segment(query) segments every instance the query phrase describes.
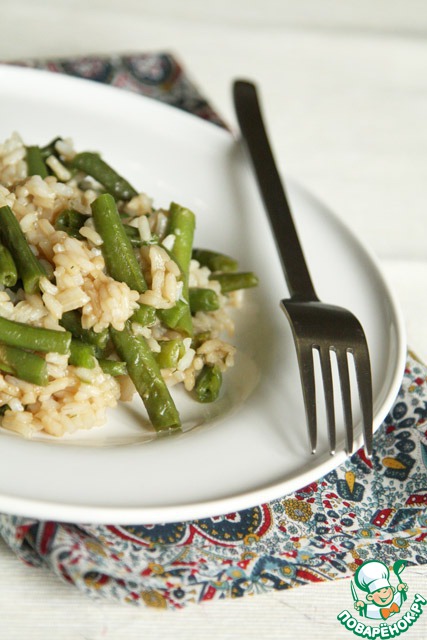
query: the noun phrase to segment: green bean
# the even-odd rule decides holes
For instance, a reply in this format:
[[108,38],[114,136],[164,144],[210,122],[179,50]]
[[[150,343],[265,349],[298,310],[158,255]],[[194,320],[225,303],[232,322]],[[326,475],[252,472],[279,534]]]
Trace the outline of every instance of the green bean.
[[123,224],[124,230],[130,241],[132,246],[138,248],[142,246],[143,244],[141,237],[137,228],[129,226],[128,224]]
[[159,367],[145,339],[141,337],[134,337],[128,326],[120,332],[110,327],[110,333],[118,355],[126,364],[128,373],[143,401],[152,424],[158,432],[165,432],[180,429],[180,422],[179,415],[169,391],[161,375]]
[[175,203],[171,203],[170,207],[169,216],[166,234],[174,234],[175,238],[173,248],[171,252],[175,258],[183,272],[188,271],[192,254],[192,248],[195,225],[195,215],[190,210]]
[[38,292],[38,284],[41,277],[46,276],[46,271],[42,265],[33,254],[22,231],[18,221],[9,206],[4,206],[0,208],[0,234],[3,242],[11,253],[15,263],[19,277],[22,279],[25,292],[32,294]]
[[148,288],[129,239],[125,231],[118,212],[116,204],[112,196],[108,194],[102,194],[91,205],[95,228],[100,235],[103,241],[101,248],[109,275],[116,280],[126,283],[131,289],[142,293]]
[[84,225],[88,218],[88,216],[74,210],[66,209],[59,213],[54,223],[55,229],[67,232],[68,235],[82,240],[84,239],[79,232],[79,231]]
[[26,150],[27,172],[29,176],[38,175],[45,179],[49,174],[48,169],[44,161],[42,153],[38,146],[27,146]]
[[71,339],[70,349],[69,364],[77,367],[81,367],[89,369],[93,369],[96,365],[95,354],[95,349],[93,345],[87,344],[76,339]]
[[180,299],[171,309],[159,309],[157,312],[159,319],[168,327],[172,329],[180,330],[191,337],[193,330],[191,318],[191,313],[189,309],[189,302],[185,299]]
[[205,331],[194,335],[192,340],[191,347],[195,350],[196,350],[206,341],[210,339],[211,339],[211,332],[209,331]]
[[198,401],[203,403],[207,403],[215,401],[218,398],[222,383],[222,374],[218,366],[219,365],[204,365],[200,373],[197,377],[195,385],[195,394]]
[[189,288],[189,302],[192,315],[199,311],[210,312],[219,309],[219,300],[216,292],[211,289],[203,288]]
[[67,331],[71,333],[73,337],[83,342],[94,346],[96,355],[103,353],[107,345],[109,338],[109,334],[107,329],[100,332],[96,332],[91,329],[86,329],[82,328],[80,311],[75,310],[63,313],[60,323]]
[[127,374],[127,370],[126,363],[121,361],[112,360],[106,359],[98,359],[98,363],[104,373],[108,374],[115,377]]
[[170,340],[164,340],[159,342],[161,349],[161,351],[155,354],[155,358],[160,368],[160,369],[173,368],[177,366],[179,359],[185,354],[185,348],[181,339],[172,339]]
[[46,386],[48,383],[48,374],[46,362],[42,357],[15,347],[0,344],[0,370],[13,375],[18,378],[39,386]]
[[156,309],[150,305],[140,304],[138,308],[134,312],[130,319],[131,322],[135,322],[143,326],[150,326],[155,322],[156,318]]
[[9,288],[12,292],[17,293],[21,289],[23,289],[23,284],[20,278],[18,276],[17,282],[15,283],[16,284],[9,287]]
[[172,202],[170,209],[166,235],[173,234],[175,237],[173,249],[170,253],[181,269],[183,281],[183,287],[182,296],[175,306],[169,309],[159,311],[159,317],[165,324],[171,328],[178,329],[191,336],[193,332],[191,313],[189,303],[189,289],[188,285],[189,273],[189,267],[192,254],[192,247],[195,225],[195,216],[190,210]]
[[0,283],[6,287],[10,288],[16,285],[18,277],[16,266],[14,261],[8,249],[4,245],[0,244]]
[[50,352],[65,354],[69,352],[71,340],[71,333],[64,331],[59,331],[48,329],[41,327],[36,327],[26,324],[10,320],[0,317],[0,341],[8,346],[12,346],[33,351]]
[[53,140],[43,147],[40,148],[40,152],[42,157],[45,161],[49,156],[54,155],[59,158],[59,155],[57,151],[55,146],[57,142],[62,140],[62,138],[58,136],[53,139]]
[[192,252],[192,257],[199,262],[201,266],[206,266],[213,272],[236,272],[238,267],[238,262],[234,259],[224,254],[204,249],[200,249],[194,248]]
[[[85,224],[88,219],[88,216],[74,210],[63,210],[57,217],[54,224],[55,229],[65,231],[67,234],[80,240],[86,240],[80,233],[80,230]],[[123,226],[127,236],[128,236],[132,246],[138,248],[142,246],[143,242],[137,229],[126,224],[123,225]]]
[[222,293],[228,293],[236,290],[253,287],[257,286],[259,281],[256,275],[251,272],[242,272],[238,273],[212,274],[209,278],[210,280],[214,280],[220,283]]
[[76,155],[71,162],[71,166],[91,176],[105,188],[107,192],[111,194],[116,200],[129,200],[137,195],[137,191],[122,177],[115,172],[109,165],[102,160],[98,154],[89,152],[83,152]]

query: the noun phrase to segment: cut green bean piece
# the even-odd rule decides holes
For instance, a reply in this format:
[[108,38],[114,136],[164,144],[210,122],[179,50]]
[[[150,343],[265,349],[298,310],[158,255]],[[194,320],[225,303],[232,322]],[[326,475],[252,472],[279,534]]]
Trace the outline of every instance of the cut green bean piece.
[[182,340],[176,339],[172,339],[170,340],[164,340],[159,342],[161,349],[159,353],[154,354],[160,369],[176,368],[179,360],[185,353],[185,348]]
[[199,311],[210,312],[219,309],[219,300],[216,292],[211,289],[203,288],[189,288],[189,302],[192,315]]
[[29,176],[38,175],[44,179],[50,174],[44,160],[41,150],[38,146],[27,146],[26,150],[27,172]]
[[96,365],[95,354],[95,347],[92,345],[84,343],[76,339],[72,339],[71,342],[70,349],[69,364],[77,367],[81,367],[89,369],[93,369]]
[[149,326],[153,324],[156,320],[156,311],[155,307],[143,304],[140,304],[138,308],[134,312],[130,319],[131,322],[135,322],[143,326]]
[[91,176],[105,188],[107,192],[111,194],[116,200],[122,200],[127,201],[137,195],[137,191],[130,185],[128,181],[123,178],[95,153],[89,152],[83,152],[76,155],[71,162],[71,166]]
[[178,329],[191,336],[193,332],[193,328],[189,300],[189,289],[188,285],[189,275],[189,267],[192,254],[192,249],[195,226],[195,215],[190,210],[173,202],[170,206],[166,235],[173,234],[175,237],[173,248],[170,253],[181,269],[183,281],[183,289],[181,298],[173,308],[164,310],[160,310],[158,315],[163,322],[171,328]]
[[120,332],[110,327],[110,333],[118,355],[126,363],[128,374],[132,380],[144,404],[152,424],[158,432],[167,432],[180,429],[180,420],[179,415],[169,391],[161,375],[159,366],[145,339],[141,337],[134,337],[128,326]]
[[17,284],[18,276],[16,266],[11,254],[9,250],[2,244],[0,244],[0,284],[8,288],[13,287]]
[[23,289],[23,284],[20,278],[18,277],[17,281],[15,284],[15,285],[9,287],[12,292],[16,293],[21,289]]
[[42,157],[45,161],[49,156],[54,155],[59,158],[59,154],[56,149],[56,143],[62,140],[62,138],[58,136],[53,139],[53,140],[43,147],[40,148],[40,152]]
[[211,332],[209,331],[204,331],[194,335],[192,340],[191,347],[195,350],[196,350],[206,341],[210,339],[211,339]]
[[[80,233],[80,230],[85,224],[88,219],[88,216],[74,210],[63,210],[57,217],[54,225],[56,230],[65,231],[67,234],[80,240],[86,240]],[[137,229],[126,224],[124,224],[124,229],[130,241],[132,246],[138,248],[142,246],[143,242]]]
[[171,252],[173,256],[177,261],[183,272],[188,271],[192,254],[192,249],[195,226],[195,215],[190,210],[175,203],[171,203],[169,212],[169,216],[166,235],[174,234],[175,238],[173,248]]
[[108,374],[115,377],[127,374],[127,368],[125,362],[106,359],[98,359],[98,363],[104,373]]
[[41,327],[36,327],[26,324],[10,320],[0,317],[0,341],[8,346],[12,346],[33,351],[50,352],[65,354],[69,352],[71,340],[71,333],[64,331],[59,331],[48,329]]
[[140,234],[137,228],[129,226],[128,224],[124,224],[124,229],[130,241],[132,246],[138,248],[142,246],[143,244]]
[[4,344],[0,344],[0,370],[10,374],[20,379],[39,386],[46,386],[48,383],[48,374],[46,362],[42,357],[15,347],[9,346]]
[[107,329],[100,332],[96,332],[91,329],[86,329],[82,328],[80,311],[75,310],[64,313],[60,321],[60,323],[67,331],[71,333],[73,337],[87,344],[93,345],[95,348],[95,354],[101,354],[105,349],[109,340],[109,334]]
[[201,266],[206,266],[213,272],[236,272],[238,267],[238,262],[231,257],[221,253],[203,249],[193,248],[192,257],[199,262]]
[[69,235],[76,238],[82,240],[84,239],[79,232],[79,231],[84,225],[88,218],[88,216],[74,210],[69,209],[60,212],[55,221],[54,225],[56,230],[64,231]]
[[222,383],[222,374],[218,366],[219,365],[205,365],[200,373],[197,377],[195,385],[195,394],[198,401],[202,403],[209,403],[215,401],[219,395]]
[[170,328],[179,330],[190,336],[192,335],[193,329],[190,310],[188,301],[185,299],[180,299],[171,309],[160,309],[156,311],[159,318],[164,324]]
[[18,275],[22,280],[24,289],[26,293],[32,294],[38,292],[38,285],[40,278],[47,275],[45,269],[32,252],[22,231],[18,221],[9,206],[4,206],[0,208],[0,235],[4,244],[9,250],[15,263],[17,269]]
[[129,239],[125,231],[124,226],[120,218],[114,198],[109,194],[102,194],[91,205],[95,228],[103,240],[101,248],[109,275],[116,280],[126,283],[131,289],[142,293],[148,288]]
[[254,287],[258,285],[258,278],[253,272],[241,272],[239,273],[212,274],[209,278],[210,280],[214,280],[220,283],[222,293],[227,293],[241,289]]

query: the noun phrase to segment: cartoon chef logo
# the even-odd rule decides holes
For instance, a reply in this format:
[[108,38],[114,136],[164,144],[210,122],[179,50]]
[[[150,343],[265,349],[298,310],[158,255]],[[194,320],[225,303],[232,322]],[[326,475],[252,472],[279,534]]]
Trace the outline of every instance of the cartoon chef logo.
[[386,620],[391,616],[399,612],[403,602],[406,600],[407,596],[408,585],[401,580],[400,575],[407,564],[400,560],[396,561],[393,566],[393,572],[397,578],[398,582],[396,587],[390,583],[390,572],[387,566],[383,562],[376,560],[368,560],[361,565],[355,573],[354,580],[358,588],[366,593],[366,602],[359,597],[352,581],[351,586],[352,594],[354,602],[354,606],[361,616],[372,619],[379,619]]
[[[402,607],[403,603],[408,599],[408,586],[401,578],[401,574],[407,565],[405,560],[396,560],[390,569],[383,562],[376,560],[368,560],[358,568],[350,584],[354,607],[357,613],[353,615],[351,611],[344,609],[337,615],[337,619],[344,628],[358,637],[377,639],[388,638],[396,638],[416,624],[427,608],[427,599],[419,593],[414,594],[412,600]],[[371,625],[368,619],[378,621]],[[363,596],[359,595],[361,590]]]

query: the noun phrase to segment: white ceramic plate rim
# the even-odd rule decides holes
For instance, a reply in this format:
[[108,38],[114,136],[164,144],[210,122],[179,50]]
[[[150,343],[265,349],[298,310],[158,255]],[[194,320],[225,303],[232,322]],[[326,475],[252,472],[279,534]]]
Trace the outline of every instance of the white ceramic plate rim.
[[[14,493],[4,489],[0,482],[0,511],[42,519],[99,523],[153,523],[193,519],[244,509],[277,498],[302,487],[335,468],[347,458],[346,453],[341,449],[334,457],[324,456],[315,461],[309,457],[297,472],[281,480],[265,481],[261,474],[255,485],[248,481],[248,487],[242,490],[241,483],[218,489],[217,497],[210,491],[206,498],[194,495],[191,490],[179,500],[168,501],[164,493],[158,502],[130,499],[121,504],[115,500],[111,505],[103,498],[87,504],[77,496],[58,499],[54,492],[46,499],[39,499],[23,491]],[[113,104],[116,117],[109,113],[103,118],[120,127],[120,116],[140,113],[155,129],[182,130],[185,136],[197,136],[213,149],[203,160],[210,162],[212,152],[216,163],[222,154],[234,153],[230,135],[217,127],[176,109],[149,99],[91,82],[27,69],[0,67],[0,76],[8,91],[3,104],[3,110],[10,95],[14,101],[23,98],[23,88],[37,88],[46,92],[52,101],[52,108],[58,110],[71,99],[70,113],[82,119],[88,116],[89,101],[93,112],[108,100]],[[387,305],[391,320],[393,332],[392,368],[386,389],[381,389],[381,402],[375,411],[374,429],[378,428],[389,410],[399,390],[405,364],[406,346],[403,320],[397,301],[383,277],[377,260],[354,236],[344,224],[302,188],[290,181],[290,195],[318,210],[333,232],[344,239],[369,265],[369,269],[376,280]],[[224,424],[201,433],[184,435],[188,453],[182,452],[182,441],[171,442],[168,446],[179,452],[184,467],[191,463],[191,451],[198,438],[208,446],[215,446],[220,456],[221,447],[226,447]],[[71,100],[75,91],[86,98],[85,107],[78,107]],[[238,164],[241,171],[246,172],[245,160],[236,155],[231,162]],[[203,171],[203,167],[196,170],[198,158],[189,158],[192,171]],[[226,419],[234,425],[240,420],[239,412]],[[113,480],[107,478],[101,483],[100,494]],[[34,460],[31,471],[37,472],[36,446],[34,446]],[[85,462],[90,461],[90,449],[81,452]],[[262,216],[260,203],[255,200],[253,207]],[[40,129],[44,131],[47,125],[41,122]],[[129,457],[135,454],[134,449],[129,449]],[[203,462],[199,460],[199,471],[203,469]],[[224,176],[212,179],[220,182]],[[244,179],[252,181],[249,173]],[[91,474],[84,470],[89,481]],[[356,444],[361,445],[360,434]],[[233,433],[229,432],[231,442]]]

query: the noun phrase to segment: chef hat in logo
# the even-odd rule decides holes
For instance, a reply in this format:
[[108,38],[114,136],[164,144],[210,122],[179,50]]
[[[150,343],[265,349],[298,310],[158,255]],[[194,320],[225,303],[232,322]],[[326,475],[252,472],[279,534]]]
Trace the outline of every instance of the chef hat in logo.
[[355,575],[355,581],[358,587],[362,590],[370,593],[371,594],[380,589],[386,587],[390,587],[389,578],[389,570],[386,565],[379,561],[372,560],[366,562],[360,566]]

